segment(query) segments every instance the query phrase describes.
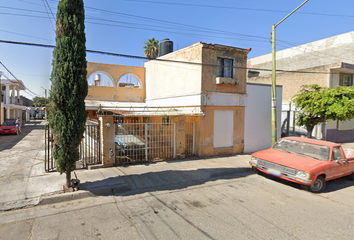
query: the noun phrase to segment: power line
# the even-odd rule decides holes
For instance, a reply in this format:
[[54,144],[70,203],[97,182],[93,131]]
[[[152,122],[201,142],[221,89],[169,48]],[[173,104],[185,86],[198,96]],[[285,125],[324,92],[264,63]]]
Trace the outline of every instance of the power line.
[[[99,21],[114,23],[120,23],[118,24],[112,24],[97,22],[85,21],[90,24],[95,24],[116,27],[129,28],[134,29],[138,29],[148,31],[156,31],[175,34],[182,34],[186,36],[194,36],[207,38],[212,39],[228,39],[244,41],[258,41],[262,42],[261,38],[268,40],[268,37],[264,37],[251,35],[241,34],[207,28],[200,27],[161,20],[152,18],[148,18],[134,15],[107,10],[89,7],[84,7],[94,11],[103,12],[108,14],[117,15],[121,15],[125,17],[131,18],[142,19],[145,21],[151,21],[156,22],[163,23],[163,26],[150,25],[128,22],[117,21],[108,19],[95,18],[91,17],[85,17],[88,19]],[[23,11],[28,11],[40,13],[46,13],[39,11],[34,11],[26,9],[17,8],[2,6],[2,8],[5,8]],[[9,13],[7,14],[14,15],[30,17],[38,17],[45,18],[47,17],[30,15],[14,14]],[[166,27],[166,23],[173,25],[186,27],[188,28],[184,28]],[[295,47],[294,43],[288,42],[289,41],[278,40],[278,41]],[[187,32],[182,32],[170,31],[170,29],[181,30],[187,31]],[[336,56],[331,56],[327,54],[324,54],[323,58],[329,56],[333,58],[339,58]],[[212,35],[198,34],[196,32],[215,34],[217,35]],[[242,38],[232,37],[233,36],[242,36],[247,38]],[[42,0],[46,2],[49,8],[49,4],[47,0]],[[229,37],[218,36],[224,34]],[[168,30],[163,30],[163,28],[168,28]],[[188,31],[194,31],[190,34]],[[263,46],[257,46],[259,47],[266,48]],[[50,1],[56,3],[58,1]],[[50,9],[53,17],[54,17],[53,13]],[[151,2],[150,0],[145,2]],[[319,56],[318,52],[316,55]]]
[[[284,13],[288,13],[288,11],[282,10],[267,9],[253,8],[246,8],[227,6],[213,5],[197,4],[187,3],[167,2],[154,1],[146,0],[124,0],[122,1],[133,2],[140,2],[158,4],[171,5],[175,5],[193,7],[198,7],[211,8],[216,9],[216,8],[220,9],[239,10],[248,11],[269,12]],[[325,13],[307,12],[303,12],[299,11],[298,14],[315,15],[321,16],[340,17],[347,17],[354,18],[354,15],[333,14],[329,13]]]
[[34,93],[24,85],[22,81],[18,80],[14,74],[0,61],[0,65],[2,65],[6,70],[13,78],[17,80],[17,82],[13,81],[14,80],[7,79],[9,80],[13,83],[20,88],[24,88],[35,95],[37,94]]
[[[135,23],[129,22],[114,21],[114,20],[95,18],[86,16],[86,19],[96,20],[101,21],[112,22],[126,24],[141,26],[155,27],[162,28],[166,28],[171,29],[171,27],[166,27],[166,23],[168,24],[186,27],[190,29],[182,28],[172,28],[172,29],[203,32],[220,34],[240,36],[244,37],[260,39],[268,40],[268,37],[266,37],[251,35],[236,33],[214,29],[196,26],[185,24],[178,23],[152,18],[150,18],[123,13],[95,8],[85,7],[88,9],[96,11],[104,12],[110,14],[117,15],[121,15],[130,18],[134,18],[141,19],[145,21],[149,21],[158,22],[165,25],[159,26],[155,26],[144,24]],[[0,14],[18,16],[29,17],[42,18],[46,18],[48,17],[41,16],[13,13],[0,13]],[[33,12],[44,14],[48,14],[50,13],[39,11],[34,11],[26,9],[17,8],[2,6],[0,7],[5,8],[22,11]],[[118,25],[112,25],[92,22],[88,22],[88,23],[104,25],[112,26],[116,26]],[[137,29],[149,30],[162,31],[157,29],[150,29],[138,28]],[[171,33],[181,34],[182,33],[168,31]],[[117,27],[124,27],[126,26],[119,26]],[[132,27],[126,27],[128,28],[134,28]],[[246,39],[240,39],[245,41]],[[247,40],[251,40],[252,39],[247,39]]]
[[[148,58],[146,57],[138,56],[123,54],[107,52],[102,51],[90,50],[86,49],[86,52],[91,53],[106,55],[120,57],[136,59],[145,60],[151,60],[163,62],[169,62],[185,64],[196,65],[212,67],[218,67],[218,65],[193,62],[181,61],[176,60],[160,59],[159,58],[155,59]],[[56,46],[50,45],[40,44],[23,42],[19,42],[3,40],[0,40],[0,43],[4,43],[20,45],[32,46],[48,48],[53,48]],[[306,71],[302,71],[284,70],[279,69],[275,70],[278,72],[297,73],[318,74],[340,74],[338,73],[318,72]],[[232,68],[239,69],[245,69],[263,71],[272,71],[272,69],[253,68],[243,67],[234,67]]]
[[[47,5],[48,7],[48,8],[51,13],[55,23],[55,18],[51,9],[47,1],[48,0],[43,0],[43,3],[46,10],[48,14],[50,20],[50,16],[49,13],[47,9]],[[55,31],[55,28],[51,20],[50,21],[50,22],[52,26],[54,31]]]
[[10,31],[0,29],[0,32],[4,32],[14,34],[16,35],[29,37],[43,40],[48,41],[54,41],[49,39],[33,36],[24,34],[23,34]]

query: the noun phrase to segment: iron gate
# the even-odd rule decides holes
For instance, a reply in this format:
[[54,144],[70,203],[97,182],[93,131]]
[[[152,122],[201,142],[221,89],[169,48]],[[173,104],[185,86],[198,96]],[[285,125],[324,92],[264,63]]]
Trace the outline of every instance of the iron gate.
[[[76,168],[86,168],[88,165],[101,163],[100,152],[99,129],[99,125],[95,123],[89,122],[91,123],[86,124],[85,132],[84,133],[83,138],[79,147],[80,159],[76,163]],[[49,125],[45,125],[45,172],[55,171],[56,167],[55,160],[53,156],[54,143],[53,136],[49,127]]]
[[[176,158],[176,123],[116,123],[115,126],[114,136],[115,146],[115,164],[118,165],[129,163],[143,162],[165,160]],[[194,155],[195,151],[195,122],[187,122],[185,132],[185,155],[188,156]]]

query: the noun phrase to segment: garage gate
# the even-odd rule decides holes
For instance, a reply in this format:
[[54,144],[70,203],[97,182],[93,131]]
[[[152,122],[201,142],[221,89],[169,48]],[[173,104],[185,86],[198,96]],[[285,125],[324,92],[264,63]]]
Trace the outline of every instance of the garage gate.
[[[176,123],[116,123],[115,126],[114,136],[115,146],[115,165],[120,165],[128,163],[158,161],[163,161],[175,158],[177,157],[176,152]],[[191,156],[195,154],[195,122],[186,122],[185,127],[185,150],[184,152],[186,157]]]

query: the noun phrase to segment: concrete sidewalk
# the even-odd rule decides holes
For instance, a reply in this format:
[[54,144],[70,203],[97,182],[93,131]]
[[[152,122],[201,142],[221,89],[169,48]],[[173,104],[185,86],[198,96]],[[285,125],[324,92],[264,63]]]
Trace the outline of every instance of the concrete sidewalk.
[[220,179],[234,178],[247,175],[253,173],[248,163],[250,155],[238,155],[234,156],[227,156],[214,158],[200,159],[192,159],[174,160],[165,162],[161,162],[105,168],[101,168],[92,170],[76,170],[75,172],[81,183],[80,190],[76,192],[50,195],[42,195],[38,204],[46,204],[72,200],[86,197],[97,196],[102,196],[112,194],[117,194],[130,191],[135,192],[141,192],[159,190],[168,190],[184,188],[190,186],[199,185],[209,181],[214,181]]
[[[76,174],[81,183],[79,192],[63,193],[63,184],[65,184],[65,174],[61,175],[56,172],[46,173],[44,169],[45,151],[44,126],[48,122],[37,120],[28,122],[22,129],[23,135],[12,135],[0,136],[0,211],[15,209],[41,204],[45,204],[76,199],[90,196],[114,194],[132,191],[150,191],[156,189],[163,189],[167,190],[202,184],[204,182],[250,174],[251,170],[248,163],[249,155],[223,156],[225,157],[174,160],[165,162],[148,163],[139,165],[131,165],[108,168],[100,168],[92,170],[75,170]],[[76,178],[73,172],[72,178]]]

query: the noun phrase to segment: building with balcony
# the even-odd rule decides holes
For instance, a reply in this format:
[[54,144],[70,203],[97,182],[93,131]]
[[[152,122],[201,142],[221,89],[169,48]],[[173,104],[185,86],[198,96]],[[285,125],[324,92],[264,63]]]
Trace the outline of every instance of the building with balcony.
[[23,104],[23,98],[21,98],[20,93],[21,90],[25,90],[26,88],[22,81],[20,80],[7,80],[1,79],[0,83],[1,91],[1,97],[0,120],[1,125],[5,120],[10,119],[14,119],[18,117],[23,120],[25,117],[23,114],[23,110],[27,109],[26,108]]

